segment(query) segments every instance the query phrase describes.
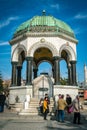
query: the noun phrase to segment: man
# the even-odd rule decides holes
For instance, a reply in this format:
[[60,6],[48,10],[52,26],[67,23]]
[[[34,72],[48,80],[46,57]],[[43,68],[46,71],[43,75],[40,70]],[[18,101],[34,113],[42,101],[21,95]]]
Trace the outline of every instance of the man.
[[79,96],[77,95],[73,102],[74,110],[74,116],[73,123],[76,124],[76,123],[81,124],[80,121],[80,107]]
[[56,95],[54,100],[54,104],[55,112],[56,119],[58,122],[58,101],[61,97],[61,94],[57,95]]
[[64,95],[61,95],[61,96],[58,101],[58,121],[61,122],[59,121],[64,122],[64,112],[65,108],[67,105],[66,101],[64,99]]

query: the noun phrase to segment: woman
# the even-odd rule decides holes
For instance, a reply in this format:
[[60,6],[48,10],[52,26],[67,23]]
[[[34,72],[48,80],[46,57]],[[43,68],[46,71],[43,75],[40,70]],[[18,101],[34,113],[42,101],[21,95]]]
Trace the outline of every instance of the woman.
[[40,109],[40,113],[44,114],[43,113],[43,98],[41,98],[39,103]]
[[44,120],[48,120],[45,118],[47,118],[48,108],[49,110],[48,103],[48,98],[46,97],[44,98],[43,107],[44,119]]

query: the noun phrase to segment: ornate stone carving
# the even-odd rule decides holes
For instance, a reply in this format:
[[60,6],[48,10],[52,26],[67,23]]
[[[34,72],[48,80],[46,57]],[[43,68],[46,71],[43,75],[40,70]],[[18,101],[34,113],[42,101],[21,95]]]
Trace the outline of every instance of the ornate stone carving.
[[41,43],[45,42],[45,39],[43,37],[40,41]]
[[[23,45],[19,43],[19,44],[14,50],[12,54],[12,60],[18,60],[19,51],[22,51],[19,49],[22,49],[25,53],[25,58],[27,54],[27,51],[24,45]],[[15,56],[16,58],[17,59],[14,58]]]
[[28,56],[30,56],[34,54],[35,50],[42,47],[46,47],[47,48],[52,52],[53,56],[58,56],[58,51],[54,45],[52,43],[45,41],[44,43],[43,41],[43,45],[41,42],[38,42],[33,45],[32,45],[28,51]]
[[59,55],[61,58],[61,54],[62,50],[64,50],[68,53],[69,59],[70,60],[76,60],[76,56],[75,52],[72,47],[68,45],[67,47],[65,43],[64,45],[61,46],[59,50]]
[[66,45],[69,46],[69,42],[66,42]]

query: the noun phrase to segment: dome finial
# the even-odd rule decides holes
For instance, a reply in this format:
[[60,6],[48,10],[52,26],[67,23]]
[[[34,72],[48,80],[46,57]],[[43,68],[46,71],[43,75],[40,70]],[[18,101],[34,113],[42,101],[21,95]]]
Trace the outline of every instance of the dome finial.
[[43,17],[44,16],[46,15],[46,11],[44,9],[42,12]]

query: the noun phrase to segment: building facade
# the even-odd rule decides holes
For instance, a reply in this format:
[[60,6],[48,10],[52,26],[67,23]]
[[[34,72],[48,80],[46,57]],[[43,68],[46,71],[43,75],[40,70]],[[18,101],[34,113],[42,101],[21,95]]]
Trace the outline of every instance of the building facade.
[[84,66],[84,85],[86,88],[87,84],[87,66],[85,64]]
[[[11,55],[12,73],[12,80],[10,90],[10,100],[11,102],[15,102],[15,97],[18,95],[20,95],[21,102],[22,100],[23,102],[25,94],[26,95],[30,95],[32,98],[33,94],[33,85],[32,83],[35,78],[37,78],[38,67],[41,62],[46,61],[50,63],[52,67],[53,79],[54,79],[53,86],[53,95],[57,94],[58,93],[62,90],[62,94],[63,92],[63,88],[66,89],[66,94],[67,92],[67,87],[70,89],[69,93],[71,92],[73,96],[73,92],[75,92],[76,95],[78,92],[76,85],[77,85],[76,78],[76,65],[77,59],[76,46],[78,42],[76,38],[75,37],[74,33],[70,26],[68,25],[64,22],[52,16],[47,16],[45,11],[43,11],[42,16],[35,16],[31,19],[25,22],[19,26],[14,34],[13,38],[11,39],[10,44],[12,47]],[[60,62],[63,58],[66,62],[68,71],[68,86],[60,88]],[[26,82],[25,86],[22,86],[21,83],[21,74],[22,66],[24,61],[26,61]],[[59,87],[59,91],[58,92],[58,87]],[[32,78],[33,76],[33,80]],[[71,90],[72,88],[72,92]]]

